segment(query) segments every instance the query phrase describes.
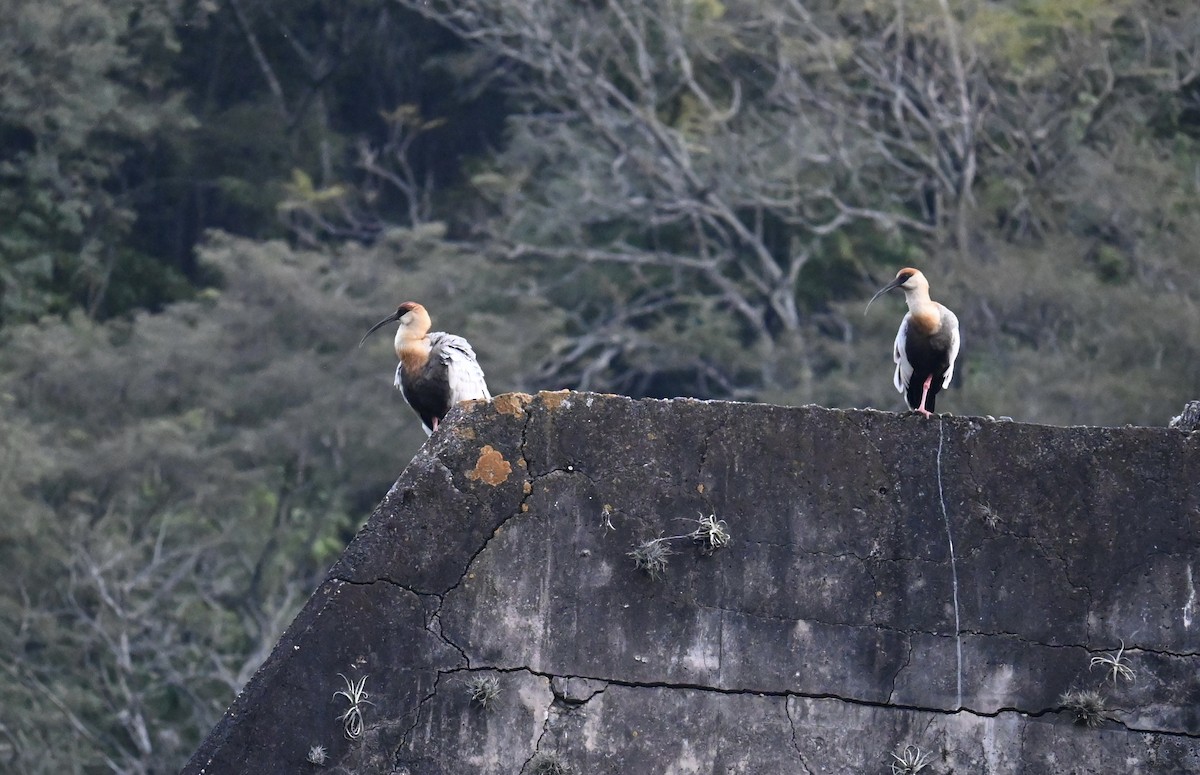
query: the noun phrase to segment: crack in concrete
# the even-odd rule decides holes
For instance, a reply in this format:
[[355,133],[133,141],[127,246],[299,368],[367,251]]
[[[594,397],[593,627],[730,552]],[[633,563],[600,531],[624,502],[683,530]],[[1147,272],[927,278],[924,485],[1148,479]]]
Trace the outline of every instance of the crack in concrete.
[[[555,675],[527,667],[491,668],[486,669],[502,672],[524,672],[550,680],[556,677],[566,679],[575,678],[602,682],[607,685],[633,689],[659,689],[708,692],[732,696],[755,696],[773,698],[795,698],[817,700],[833,700],[863,707],[905,711],[949,716],[964,714],[979,718],[997,718],[1004,714],[1015,714],[1022,717],[1035,718],[1066,711],[1062,705],[1036,710],[1030,710],[1007,706],[988,712],[965,707],[946,709],[866,700],[827,693],[811,693],[791,691],[765,691],[758,689],[737,689],[714,687],[701,684],[629,680],[576,675]],[[1128,731],[1191,739],[1200,739],[1200,733],[1129,726],[1117,719],[1108,720]]]
[[1093,601],[1089,586],[1072,579],[1070,561],[1065,554],[1060,551],[1055,551],[1052,547],[1047,545],[1039,538],[1031,535],[1030,538],[1041,551],[1045,557],[1055,559],[1061,564],[1063,577],[1072,588],[1083,593],[1087,598],[1087,606],[1090,613]]
[[527,405],[525,409],[525,419],[522,424],[520,444],[518,448],[519,462],[518,466],[525,471],[522,483],[522,496],[513,513],[503,518],[484,539],[480,546],[468,559],[458,580],[448,589],[441,593],[444,598],[459,588],[466,579],[477,558],[485,551],[492,540],[511,520],[519,517],[527,511],[528,502],[533,492],[534,483],[538,477],[534,477],[530,469],[530,464],[526,451],[528,427],[532,420],[532,414],[529,410]]
[[442,677],[447,671],[437,670],[434,677],[434,683],[432,689],[423,697],[418,702],[416,707],[413,712],[413,719],[411,723],[401,736],[400,744],[398,745],[396,750],[400,750],[411,744],[410,737],[416,729],[420,721],[422,712],[425,706],[436,696],[439,689]]
[[[440,615],[444,602],[444,598],[439,595],[430,595],[437,600],[436,606],[428,618],[425,624],[426,630],[432,633],[448,646],[456,651],[463,660],[468,669],[470,667],[470,658],[466,651],[444,633],[441,622]],[[436,629],[433,628],[436,623]]]
[[1019,724],[1017,734],[1019,743],[1018,744],[1018,755],[1017,762],[1023,762],[1027,761],[1025,754],[1026,744],[1028,740],[1028,725],[1024,724]]
[[458,653],[469,668],[470,660],[465,650],[446,635],[442,629],[440,616],[444,601],[444,596],[435,593],[418,591],[388,577],[381,577],[368,581],[360,581],[334,576],[328,580],[354,586],[370,586],[376,583],[383,583],[401,590],[416,597],[420,600],[427,598],[432,598],[437,601],[432,611],[426,618],[424,624],[425,629],[446,645]]
[[574,463],[564,466],[550,469],[531,478],[530,482],[539,482],[544,479],[555,474],[578,475],[586,479],[591,483],[596,484],[597,480],[583,469],[575,467]]
[[802,766],[808,775],[814,775],[813,771],[806,761],[798,743],[797,736],[796,720],[792,717],[790,698],[784,698],[784,710],[789,722],[792,734],[791,739],[792,745],[795,750]]
[[[823,620],[810,617],[798,618],[723,607],[694,602],[697,608],[720,612],[722,627],[725,613],[734,613],[754,618],[793,623],[806,623],[829,627],[876,630],[904,636],[908,638],[915,635],[923,635],[938,638],[950,638],[948,633],[929,630],[906,629],[873,622],[854,623]],[[427,624],[427,629],[464,657],[469,669],[477,669],[470,666],[470,659],[465,650],[441,631],[440,616],[445,600],[444,595],[412,589],[388,577],[378,577],[372,580],[363,581],[333,576],[329,580],[355,586],[368,586],[380,582],[394,586],[419,598],[431,597],[439,601]],[[1021,643],[1042,648],[1080,650],[1090,656],[1106,654],[1118,645],[1092,646],[1085,643],[1048,643],[1028,637],[1020,633],[1000,630],[986,631],[963,628],[960,635],[982,638],[1011,638]],[[1176,651],[1139,645],[1135,642],[1126,642],[1125,653],[1135,652],[1157,656],[1184,659],[1200,657],[1200,651]],[[437,631],[430,627],[435,619],[438,625]]]
[[900,666],[892,677],[891,684],[887,700],[888,706],[892,703],[896,688],[896,683],[900,674],[910,665],[914,649],[911,638],[906,638],[904,641],[907,649],[904,663]]
[[478,504],[482,505],[482,500],[473,492],[461,490],[455,482],[455,471],[448,466],[436,452],[430,458],[430,462],[434,468],[441,471],[446,484],[450,490],[473,500]]
[[[563,704],[577,709],[586,705],[597,696],[604,693],[608,687],[608,683],[604,681],[602,686],[594,690],[589,694],[581,699],[574,697],[570,697],[561,691],[556,689],[554,682],[555,678],[561,678],[564,680],[571,680],[571,678],[564,678],[560,676],[550,679],[550,689],[555,698]],[[575,680],[588,680],[586,679],[581,679],[575,678]]]
[[[550,710],[556,702],[568,702],[552,689],[554,679],[570,680],[575,679],[596,682],[605,685],[580,702],[572,703],[575,711],[612,686],[633,689],[657,689],[705,692],[730,696],[751,696],[784,699],[786,705],[791,698],[811,700],[832,700],[862,707],[951,716],[964,714],[978,718],[997,718],[1006,714],[1015,714],[1024,718],[1040,718],[1047,715],[1067,712],[1067,707],[1060,705],[1034,710],[1005,706],[989,712],[963,707],[948,709],[894,703],[890,700],[881,702],[841,696],[837,694],[714,687],[702,684],[661,681],[633,681],[616,678],[569,674],[563,675],[537,670],[527,666],[480,666],[439,670],[434,690],[418,704],[418,718],[421,707],[435,695],[442,676],[486,671],[508,674],[521,672],[547,680],[553,698],[547,708],[543,732],[543,738],[550,722]],[[1109,716],[1108,721],[1130,732],[1188,739],[1200,739],[1200,733],[1133,726]],[[795,722],[788,707],[787,714],[793,730],[793,742],[795,742]],[[540,751],[541,736],[533,754],[526,762],[526,766]],[[409,732],[417,725],[415,720]]]
[[[1158,649],[1145,647],[1134,644],[1125,646],[1125,652],[1127,653],[1135,651],[1146,654],[1176,658],[1186,659],[1200,657],[1200,651],[1186,651],[1178,652],[1165,649]],[[1090,653],[1100,654],[1112,650],[1116,646],[1111,646],[1100,649],[1097,649],[1093,651],[1089,649]]]
[[[538,757],[541,752],[541,747],[542,743],[549,731],[551,712],[557,699],[551,690],[551,698],[545,707],[542,731],[535,743],[533,752],[523,763],[519,772],[524,773],[534,759]],[[552,684],[552,680],[543,675],[539,677],[546,678],[548,684]],[[539,675],[530,671],[533,675]]]
[[[704,479],[703,474],[707,462],[710,445],[712,439],[715,435],[726,427],[727,423],[723,418],[718,423],[705,434],[700,446],[700,456],[696,471],[696,479],[698,483],[703,483]],[[709,501],[705,498],[706,503]]]

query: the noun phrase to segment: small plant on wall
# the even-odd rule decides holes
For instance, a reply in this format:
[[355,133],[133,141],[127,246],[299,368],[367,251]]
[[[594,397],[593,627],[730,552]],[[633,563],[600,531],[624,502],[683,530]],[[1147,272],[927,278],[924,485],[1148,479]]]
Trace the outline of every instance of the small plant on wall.
[[346,686],[345,690],[340,690],[334,693],[334,698],[342,695],[350,704],[349,708],[338,718],[343,724],[343,731],[346,738],[352,740],[358,740],[364,732],[363,705],[375,705],[368,698],[368,693],[365,689],[366,675],[354,681],[339,673]]
[[1095,690],[1073,690],[1065,693],[1059,699],[1060,705],[1073,716],[1074,722],[1078,725],[1093,728],[1099,726],[1105,719],[1105,707],[1104,700],[1100,692]]
[[327,760],[327,752],[324,746],[318,744],[310,747],[306,757],[308,762],[318,766],[324,766]]
[[667,566],[670,556],[674,554],[667,542],[672,539],[662,537],[642,542],[627,554],[633,559],[636,568],[644,571],[652,578],[657,579],[661,577]]
[[1114,655],[1103,655],[1092,657],[1090,667],[1100,666],[1106,668],[1106,677],[1115,685],[1120,678],[1132,683],[1135,679],[1135,673],[1124,658],[1125,646],[1122,638],[1120,647]]
[[530,772],[534,775],[571,775],[573,769],[558,756],[554,754],[539,754],[531,761]]
[[471,703],[476,705],[485,710],[489,709],[500,696],[500,683],[498,677],[491,675],[475,675],[465,680],[465,684],[469,693]]
[[637,568],[644,571],[653,578],[660,578],[666,569],[670,557],[675,553],[670,547],[670,542],[675,541],[690,540],[699,545],[700,552],[706,556],[729,545],[731,538],[727,524],[713,513],[707,515],[701,514],[698,519],[689,521],[697,526],[691,532],[678,535],[660,537],[644,541],[628,553]]
[[1104,690],[1110,684],[1116,691],[1122,681],[1133,683],[1136,679],[1136,674],[1127,656],[1124,640],[1120,639],[1120,646],[1115,652],[1091,657],[1089,664],[1089,670],[1099,667],[1105,671],[1096,689],[1074,689],[1064,692],[1059,698],[1059,706],[1070,714],[1076,725],[1092,728],[1097,727],[1108,718]]
[[932,759],[932,753],[924,752],[916,745],[909,744],[898,752],[891,754],[892,760],[889,764],[892,775],[914,775],[925,769]]

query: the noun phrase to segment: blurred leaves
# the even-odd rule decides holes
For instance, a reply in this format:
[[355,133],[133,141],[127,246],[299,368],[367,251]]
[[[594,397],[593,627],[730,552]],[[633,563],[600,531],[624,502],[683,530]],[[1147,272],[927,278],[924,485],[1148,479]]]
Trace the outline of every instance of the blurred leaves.
[[11,571],[0,604],[0,648],[17,657],[0,675],[0,766],[22,772],[174,772],[234,695],[424,437],[391,385],[395,359],[382,336],[356,350],[361,332],[404,299],[426,303],[437,327],[468,337],[495,392],[560,388],[899,409],[889,352],[904,305],[892,296],[862,316],[866,298],[901,265],[919,265],[964,325],[963,354],[945,410],[1065,424],[1165,423],[1200,384],[1200,272],[1200,5],[1169,0],[1026,2],[690,0],[549,4],[528,0],[288,1],[8,0],[0,33],[0,561]]
[[[1200,11],[1171,2],[1081,0],[1013,5],[863,0],[860,3],[620,3],[544,13],[534,0],[401,1],[470,40],[500,67],[512,105],[506,146],[473,167],[470,183],[486,210],[468,225],[478,248],[519,266],[527,287],[567,316],[562,343],[538,364],[536,382],[646,395],[771,399],[782,402],[903,408],[888,379],[891,344],[902,307],[861,319],[860,301],[901,265],[918,265],[928,271],[936,296],[960,313],[967,364],[959,372],[954,412],[1015,415],[1045,422],[1162,423],[1196,389],[1195,348],[1171,330],[1190,330],[1199,293],[1190,243],[1197,237],[1199,146],[1183,125],[1200,93]],[[1184,327],[1096,319],[1099,309],[1176,309]],[[976,385],[971,360],[989,383]]]
[[[489,355],[512,335],[508,316],[439,314],[458,293],[519,314],[522,304],[489,292],[489,268],[439,243],[436,228],[420,232],[392,231],[374,248],[353,247],[318,253],[213,234],[203,259],[226,280],[218,291],[157,313],[101,324],[77,314],[63,320],[8,328],[0,355],[0,560],[9,571],[9,593],[0,598],[0,649],[20,656],[14,673],[0,681],[4,702],[3,724],[15,744],[19,772],[57,772],[102,765],[107,757],[124,773],[175,770],[272,646],[293,615],[425,436],[390,384],[395,359],[385,346],[355,347],[362,330],[409,293],[428,302],[437,322],[466,335]],[[68,728],[42,720],[63,718],[59,703],[74,715],[77,732],[93,742],[83,748],[61,745]],[[510,369],[488,358],[490,384],[502,391],[512,378]],[[471,277],[450,284],[440,273],[447,264],[472,267]]]
[[[170,8],[133,0],[104,3],[87,0],[42,3],[12,0],[4,5],[6,22],[0,34],[0,140],[0,224],[0,324],[33,319],[47,312],[64,312],[77,306],[97,315],[103,308],[119,264],[131,254],[123,245],[134,216],[113,185],[123,164],[159,132],[178,131],[193,125],[176,92],[169,90],[162,55],[176,49]],[[168,282],[149,298],[134,290],[138,304],[170,299],[182,289]]]

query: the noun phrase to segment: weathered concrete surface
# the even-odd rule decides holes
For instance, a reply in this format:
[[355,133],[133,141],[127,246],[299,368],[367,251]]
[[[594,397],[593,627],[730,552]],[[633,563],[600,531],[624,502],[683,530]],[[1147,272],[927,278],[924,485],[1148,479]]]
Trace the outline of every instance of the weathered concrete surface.
[[[427,442],[261,669],[192,759],[185,772],[537,773],[563,766],[576,773],[882,773],[907,744],[930,756],[923,773],[1200,773],[1200,433],[1144,428],[1057,428],[959,418],[689,401],[640,401],[590,394],[542,393],[534,398],[510,394],[470,408]],[[727,523],[732,543],[707,556],[689,538],[669,542],[675,552],[659,579],[637,569],[627,552],[646,538],[687,534],[703,513]],[[362,737],[347,740],[339,717],[350,707],[340,674],[365,681]],[[1103,705],[1094,729],[1077,725],[1059,698],[1078,689],[1098,691]],[[466,681],[496,676],[501,693],[485,710],[470,702]],[[1090,659],[1118,652],[1135,678],[1110,680]],[[322,767],[305,761],[313,745],[326,749]]]

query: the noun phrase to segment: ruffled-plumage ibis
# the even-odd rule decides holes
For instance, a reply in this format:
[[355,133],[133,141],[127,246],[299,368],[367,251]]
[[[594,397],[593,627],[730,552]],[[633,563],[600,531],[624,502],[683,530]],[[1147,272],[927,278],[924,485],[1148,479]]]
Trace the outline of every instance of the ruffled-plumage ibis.
[[959,320],[951,310],[930,298],[928,281],[921,271],[911,268],[904,268],[899,271],[893,280],[874,295],[868,305],[881,295],[898,287],[904,292],[908,310],[901,323],[894,343],[893,358],[896,365],[894,383],[897,390],[905,396],[908,407],[928,417],[933,413],[937,393],[950,385],[960,345]]
[[364,334],[359,346],[375,331],[391,322],[399,322],[394,341],[394,349],[399,362],[395,374],[394,384],[409,405],[419,416],[427,435],[431,435],[451,408],[461,401],[491,398],[482,369],[470,344],[462,337],[442,332],[429,332],[432,320],[424,306],[415,302],[405,302],[392,314],[375,324]]

